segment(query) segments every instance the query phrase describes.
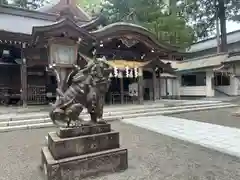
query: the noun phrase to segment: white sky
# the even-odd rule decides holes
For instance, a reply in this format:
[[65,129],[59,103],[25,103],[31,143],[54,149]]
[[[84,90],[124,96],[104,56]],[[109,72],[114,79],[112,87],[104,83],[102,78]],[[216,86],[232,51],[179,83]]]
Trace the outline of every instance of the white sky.
[[227,29],[227,31],[228,33],[233,31],[240,30],[240,23],[238,23],[231,21],[227,21],[226,25]]

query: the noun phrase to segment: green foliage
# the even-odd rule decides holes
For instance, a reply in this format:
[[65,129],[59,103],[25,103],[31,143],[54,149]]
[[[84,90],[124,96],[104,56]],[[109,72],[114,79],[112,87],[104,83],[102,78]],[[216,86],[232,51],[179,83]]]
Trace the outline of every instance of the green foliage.
[[82,7],[84,7],[84,8],[89,14],[94,15],[99,13],[102,7],[101,2],[101,0],[78,0],[77,3],[78,4]]
[[239,7],[240,9],[240,1],[238,0],[188,0],[188,2],[187,7],[183,2],[183,6],[186,6],[183,10],[184,15],[187,19],[188,21],[192,23],[192,27],[193,27],[196,33],[199,38],[203,38],[208,37],[215,32],[216,27],[215,24],[216,19],[216,15],[218,16],[220,15],[216,13],[218,9],[218,5],[220,1],[224,1],[226,9],[225,12],[226,16],[226,20],[233,20],[236,15],[240,14]]
[[170,16],[169,12],[169,6],[161,0],[108,0],[100,4],[102,12],[108,19],[110,23],[118,22],[120,21],[129,22],[144,26],[156,35],[159,41],[164,41],[169,43],[180,47],[184,49],[185,48],[191,45],[195,38],[193,29],[187,25],[187,22],[185,18],[176,14],[176,6],[170,7],[172,13]]
[[[134,14],[134,19],[135,23],[143,25],[148,28],[159,36],[163,36],[162,34],[166,35],[165,31],[168,31],[168,34],[174,34],[171,29],[177,29],[178,38],[179,36],[182,40],[180,42],[186,45],[190,42],[195,39],[194,36],[198,38],[204,38],[208,37],[214,33],[216,28],[215,24],[217,7],[216,6],[220,0],[167,0],[164,1],[169,3],[167,7],[163,0],[108,0],[101,2],[98,0],[89,0],[94,2],[88,5],[88,9],[94,9],[95,13],[101,9],[103,8],[103,12],[108,18],[110,22],[126,21],[126,19],[130,17],[130,15]],[[240,21],[240,0],[222,0],[220,1],[224,1],[226,8],[226,20],[231,20]],[[179,15],[173,18],[168,16],[169,12],[165,10],[169,7],[170,9],[170,13]],[[175,39],[171,35],[170,38],[165,39]],[[174,26],[179,26],[177,28]],[[84,0],[87,2],[88,0]],[[163,38],[159,38],[160,40]]]

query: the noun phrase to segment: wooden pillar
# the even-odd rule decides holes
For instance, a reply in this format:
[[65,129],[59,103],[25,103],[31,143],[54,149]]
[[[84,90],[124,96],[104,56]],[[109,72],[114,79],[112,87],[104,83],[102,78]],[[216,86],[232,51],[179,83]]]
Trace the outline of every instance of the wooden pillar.
[[161,74],[159,70],[159,101],[161,98]]
[[156,72],[153,68],[152,76],[153,74],[153,101],[156,101],[157,97],[156,84],[157,84],[156,73]]
[[118,72],[120,73],[119,77],[120,81],[120,92],[121,100],[121,104],[124,104],[124,84],[123,79],[122,72]]
[[27,71],[26,58],[24,56],[24,50],[26,47],[26,43],[22,43],[21,52],[21,58],[22,62],[21,65],[21,100],[24,108],[25,107],[27,106]]
[[139,68],[139,72],[138,76],[139,74],[138,79],[138,96],[139,104],[143,104],[143,72],[141,68]]
[[180,88],[182,84],[182,78],[181,74],[177,74],[176,85],[176,87],[177,91],[176,89],[177,93],[177,99],[181,99]]
[[165,82],[166,86],[165,85],[166,91],[166,96],[168,99],[168,80],[169,79],[165,78]]

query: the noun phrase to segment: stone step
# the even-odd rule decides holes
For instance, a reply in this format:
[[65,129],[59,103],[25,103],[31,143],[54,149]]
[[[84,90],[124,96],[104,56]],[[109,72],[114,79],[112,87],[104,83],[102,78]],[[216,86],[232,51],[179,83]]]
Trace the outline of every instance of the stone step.
[[[173,105],[171,104],[178,105],[182,105],[197,104],[201,104],[216,103],[221,102],[223,101],[219,101],[213,100],[215,101],[203,100],[184,100],[166,99],[160,99],[162,100],[150,101],[145,101],[143,105],[130,104],[118,105],[105,105],[106,109],[114,109],[116,108],[120,110],[120,109],[140,107],[140,108],[148,106],[151,107],[151,106],[153,107],[157,105],[155,104],[161,104],[162,106],[167,105]],[[49,105],[41,105],[37,106],[29,106],[25,108],[23,107],[14,107],[8,106],[10,107],[4,107],[0,109],[0,116],[3,114],[9,113],[10,114],[20,114],[31,113],[36,112],[36,113],[44,111],[47,112],[50,110],[51,106]]]
[[[128,114],[133,113],[140,113],[144,112],[157,111],[172,110],[185,108],[200,107],[210,106],[223,105],[227,105],[230,103],[223,103],[219,103],[198,104],[190,104],[172,107],[162,107],[162,105],[156,105],[155,107],[149,106],[151,107],[147,106],[140,108],[141,107],[135,108],[115,109],[114,108],[111,112],[110,109],[106,109],[104,113],[104,117],[106,116],[110,116],[119,114],[123,114],[128,113]],[[6,114],[4,115],[0,115],[0,127],[5,125],[3,124],[10,121],[19,121],[23,120],[27,122],[27,120],[36,119],[44,119],[49,118],[49,116],[47,112],[43,112],[41,113],[30,113],[22,114],[16,115],[18,114],[10,115]],[[83,118],[89,117],[89,116],[86,112],[86,111],[81,114]]]
[[[55,126],[50,119],[49,117],[47,120],[48,121],[38,121],[35,119],[29,120],[27,121],[28,123],[23,124],[19,122],[19,124],[11,124],[8,126],[4,126],[0,127],[0,133],[3,132],[8,132],[18,130],[33,129],[44,128],[53,127]],[[105,119],[105,120],[110,122],[111,121],[119,120],[119,117],[108,117],[106,118]],[[90,121],[90,119],[85,120],[88,121]]]
[[[123,111],[127,109],[139,109],[144,108],[165,107],[163,106],[167,107],[192,105],[211,104],[221,103],[221,101],[209,101],[183,100],[158,100],[155,102],[151,101],[151,103],[149,102],[146,103],[146,102],[142,105],[130,104],[132,105],[127,104],[121,105],[106,105],[105,107],[105,111],[109,112],[114,111]],[[0,112],[0,119],[6,118],[6,114],[8,114],[8,117],[13,118],[15,118],[17,116],[26,116],[29,114],[36,114],[35,116],[37,116],[37,114],[45,114],[48,116],[48,111],[50,110],[50,106],[45,106],[43,107],[39,106],[37,107],[33,107],[21,108],[21,107],[10,109],[10,107],[3,108]],[[84,110],[84,113],[86,113],[86,110]]]
[[[14,113],[0,114],[0,121],[4,120],[4,121],[8,119],[12,121],[13,120],[24,120],[34,118],[36,119],[41,118],[49,117],[49,112],[47,111],[43,111],[45,112],[35,112],[21,113]],[[165,105],[157,103],[159,104],[154,104],[146,106],[140,105],[128,105],[125,107],[117,107],[107,108],[107,107],[103,110],[106,112],[116,111],[120,111],[129,110],[129,109],[134,110],[141,109],[145,107],[146,108],[156,108],[165,107],[163,106]],[[85,108],[82,113],[83,114],[87,114],[87,112]]]
[[124,111],[116,112],[112,112],[104,113],[105,116],[103,117],[108,116],[113,116],[125,114],[127,113],[128,114],[137,114],[141,113],[156,112],[169,111],[173,111],[181,109],[195,108],[202,107],[207,107],[218,106],[233,105],[229,103],[213,103],[211,104],[206,104],[192,105],[194,104],[181,106],[171,107],[154,108],[145,108],[136,110],[128,109]]
[[[131,114],[148,113],[152,112],[169,111],[174,111],[189,108],[196,108],[212,106],[217,106],[232,105],[228,103],[219,103],[217,104],[201,105],[187,106],[173,107],[163,108],[145,109],[140,109],[135,111],[133,110],[127,110],[123,112],[118,112],[104,113],[104,117],[106,118],[113,117],[121,117],[122,114],[126,114],[126,113],[130,115]],[[21,125],[25,124],[29,124],[42,123],[49,122],[50,120],[49,116],[45,116],[45,115],[43,116],[29,116],[24,119],[24,121],[22,117],[21,116],[18,120],[17,116],[16,119],[7,120],[5,119],[1,121],[0,122],[0,127],[7,126]],[[88,114],[87,114],[80,116],[84,119],[88,119],[90,118]]]
[[2,107],[0,109],[0,115],[8,113],[11,114],[21,114],[34,112],[49,111],[50,107],[51,106],[46,106],[38,105],[40,106],[36,106],[32,107],[33,106],[28,107],[24,108],[26,107],[10,107],[12,106]]
[[[122,113],[120,116],[118,115],[113,116],[105,117],[105,120],[110,121],[121,119],[124,119],[138,117],[150,116],[161,115],[167,115],[177,113],[181,113],[194,111],[207,110],[222,108],[238,107],[238,105],[232,104],[224,103],[225,105],[206,106],[200,107],[192,107],[181,109],[175,109],[159,111],[153,111],[140,113],[126,114]],[[40,122],[33,119],[33,123],[31,124],[26,124],[16,125],[12,124],[11,126],[6,126],[0,127],[0,132],[7,132],[16,130],[31,129],[35,129],[47,127],[54,127],[55,125],[49,120],[49,122]]]
[[19,130],[34,129],[46,128],[50,127],[54,127],[54,124],[51,122],[47,122],[49,123],[44,123],[32,124],[22,125],[16,126],[4,127],[0,127],[0,133],[3,132],[7,132]]
[[153,112],[146,112],[134,114],[127,114],[120,117],[119,116],[112,116],[113,120],[114,119],[117,117],[119,117],[118,119],[123,119],[139,117],[150,116],[161,115],[165,115],[181,113],[188,112],[196,111],[207,110],[223,108],[238,107],[238,105],[231,104],[227,104],[225,105],[212,106],[198,107],[187,108],[181,109],[169,110]]

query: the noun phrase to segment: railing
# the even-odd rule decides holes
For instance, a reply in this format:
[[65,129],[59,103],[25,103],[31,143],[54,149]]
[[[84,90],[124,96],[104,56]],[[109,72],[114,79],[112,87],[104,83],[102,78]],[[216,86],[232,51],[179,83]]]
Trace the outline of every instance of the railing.
[[[138,98],[133,96],[129,96],[129,93],[128,92],[124,92],[123,97],[124,104],[134,104],[137,100]],[[110,103],[113,104],[120,104],[121,102],[121,94],[119,93],[111,93],[111,98]]]
[[46,96],[46,87],[44,86],[28,86],[28,96],[27,98],[28,104],[45,104],[47,103]]

